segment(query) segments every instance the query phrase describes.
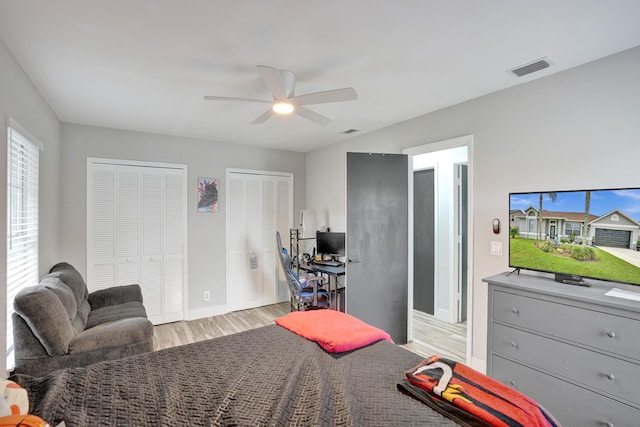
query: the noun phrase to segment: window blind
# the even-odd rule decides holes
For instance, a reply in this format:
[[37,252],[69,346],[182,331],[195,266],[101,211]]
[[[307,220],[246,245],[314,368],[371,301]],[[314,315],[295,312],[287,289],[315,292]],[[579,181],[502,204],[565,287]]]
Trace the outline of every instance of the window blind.
[[7,264],[6,268],[7,298],[7,317],[6,321],[7,353],[7,369],[11,370],[14,366],[13,348],[13,333],[12,318],[14,298],[21,289],[38,283],[38,210],[39,188],[39,146],[32,142],[16,129],[8,127],[8,153],[7,168],[8,172],[7,205]]

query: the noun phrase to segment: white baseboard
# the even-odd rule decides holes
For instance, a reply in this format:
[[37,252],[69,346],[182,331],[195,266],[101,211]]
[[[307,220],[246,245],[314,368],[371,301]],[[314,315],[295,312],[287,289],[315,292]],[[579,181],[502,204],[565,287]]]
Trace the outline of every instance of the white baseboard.
[[[229,307],[225,305],[215,305],[217,306],[206,307],[198,309],[189,310],[185,319],[186,320],[193,320],[225,314],[229,313],[233,311],[248,309],[252,307],[237,306],[233,307]],[[274,304],[284,302],[289,300],[288,294],[284,299],[280,298],[274,299],[276,300],[268,299],[264,300],[257,303],[257,307],[261,306]]]
[[482,359],[472,356],[471,361],[471,367],[476,370],[485,374],[486,374],[486,360]]
[[452,315],[453,313],[449,310],[435,307],[434,317],[437,319],[447,323],[456,323],[456,321],[452,319]]
[[226,305],[217,305],[215,306],[208,307],[197,309],[189,310],[187,314],[186,320],[194,320],[214,316],[221,315],[227,313]]

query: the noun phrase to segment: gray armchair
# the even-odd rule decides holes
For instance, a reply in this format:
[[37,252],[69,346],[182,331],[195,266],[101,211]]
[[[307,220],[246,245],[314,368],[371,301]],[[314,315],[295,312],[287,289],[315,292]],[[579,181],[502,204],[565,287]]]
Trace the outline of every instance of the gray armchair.
[[84,366],[101,361],[115,359],[153,350],[153,325],[147,318],[139,285],[119,286],[89,293],[82,277],[74,267],[67,263],[60,263],[55,265],[37,286],[28,287],[19,292],[14,301],[13,325],[15,356],[15,373],[42,376],[54,370],[69,367]]

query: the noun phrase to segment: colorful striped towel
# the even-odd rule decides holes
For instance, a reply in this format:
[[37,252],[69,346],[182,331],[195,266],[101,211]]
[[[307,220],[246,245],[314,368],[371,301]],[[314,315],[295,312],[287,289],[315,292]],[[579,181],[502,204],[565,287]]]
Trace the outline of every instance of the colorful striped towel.
[[405,373],[406,379],[397,385],[400,390],[425,403],[444,414],[466,426],[525,427],[560,427],[559,423],[544,408],[531,398],[463,364],[437,356],[432,356]]

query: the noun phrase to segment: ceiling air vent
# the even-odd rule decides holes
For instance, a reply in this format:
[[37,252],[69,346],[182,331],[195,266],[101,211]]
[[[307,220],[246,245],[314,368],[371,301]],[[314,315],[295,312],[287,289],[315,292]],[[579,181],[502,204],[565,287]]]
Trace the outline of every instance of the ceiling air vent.
[[543,58],[507,71],[507,72],[512,74],[518,77],[522,77],[529,74],[548,68],[553,64],[546,57]]
[[358,132],[358,130],[356,129],[351,128],[351,129],[346,130],[341,133],[347,134],[350,134],[356,132]]

